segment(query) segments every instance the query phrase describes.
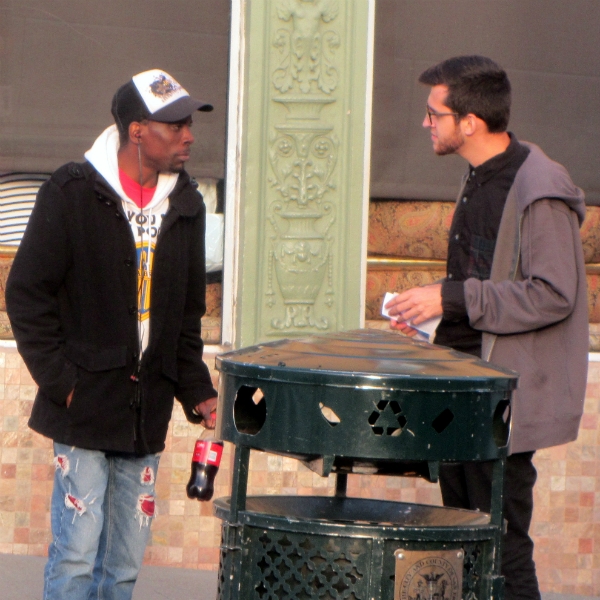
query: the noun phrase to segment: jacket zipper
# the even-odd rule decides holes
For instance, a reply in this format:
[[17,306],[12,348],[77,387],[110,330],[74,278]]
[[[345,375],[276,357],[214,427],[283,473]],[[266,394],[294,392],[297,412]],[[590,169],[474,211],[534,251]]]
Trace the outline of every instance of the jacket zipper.
[[[136,322],[137,337],[136,362],[134,371],[130,377],[135,386],[134,397],[130,403],[130,408],[134,409],[133,435],[134,447],[137,446],[138,436],[138,427],[141,428],[139,421],[141,416],[141,389],[140,384],[141,358],[140,354],[141,342],[139,334],[139,328]],[[135,244],[135,240],[125,210],[122,199],[116,196],[118,209],[122,215],[126,223],[132,245],[134,258],[137,254]],[[136,289],[135,297],[137,306],[137,267],[136,269],[134,286]],[[138,314],[137,319],[140,319]],[[139,305],[137,309],[139,312]]]

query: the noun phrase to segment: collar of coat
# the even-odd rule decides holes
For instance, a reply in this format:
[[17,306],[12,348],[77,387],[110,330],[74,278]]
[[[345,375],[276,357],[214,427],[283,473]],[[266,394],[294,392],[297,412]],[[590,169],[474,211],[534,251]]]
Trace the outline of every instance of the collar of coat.
[[[170,208],[183,217],[193,217],[197,215],[201,207],[201,196],[197,191],[198,184],[189,175],[186,171],[182,171],[179,176],[175,187],[169,196]],[[118,201],[119,205],[123,205],[121,199],[114,190],[87,160],[82,166],[82,175],[88,180],[93,180],[95,189],[103,195],[107,195]]]

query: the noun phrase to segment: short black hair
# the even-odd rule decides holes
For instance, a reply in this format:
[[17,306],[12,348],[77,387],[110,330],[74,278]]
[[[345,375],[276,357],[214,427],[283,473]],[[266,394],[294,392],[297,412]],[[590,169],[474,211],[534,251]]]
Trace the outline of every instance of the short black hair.
[[445,84],[448,88],[448,94],[445,103],[452,111],[463,117],[470,113],[474,114],[485,122],[490,133],[497,133],[506,131],[510,117],[511,91],[510,82],[506,73],[497,63],[486,57],[474,55],[450,58],[424,71],[419,78],[419,82],[432,86]]

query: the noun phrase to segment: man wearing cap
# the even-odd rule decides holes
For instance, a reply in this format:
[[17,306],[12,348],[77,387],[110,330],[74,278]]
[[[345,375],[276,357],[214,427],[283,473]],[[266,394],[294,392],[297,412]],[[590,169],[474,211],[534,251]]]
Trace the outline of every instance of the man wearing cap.
[[184,168],[194,139],[190,129],[195,110],[210,111],[213,107],[193,99],[170,75],[158,69],[138,74],[116,91],[111,108],[116,123],[104,131],[85,155],[86,163],[70,163],[58,169],[40,190],[7,283],[6,303],[18,348],[39,388],[28,425],[54,442],[55,477],[51,511],[52,539],[45,571],[44,598],[62,600],[87,598],[130,599],[155,515],[154,482],[175,398],[180,402],[189,421],[214,429],[216,393],[203,358],[199,322],[205,310],[204,209],[202,198]]

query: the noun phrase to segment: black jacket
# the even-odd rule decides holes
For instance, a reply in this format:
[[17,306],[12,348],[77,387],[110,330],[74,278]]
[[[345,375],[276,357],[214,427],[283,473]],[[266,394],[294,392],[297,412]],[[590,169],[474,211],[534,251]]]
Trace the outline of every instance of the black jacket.
[[[216,394],[202,358],[203,346],[200,335],[200,320],[205,310],[204,205],[187,173],[182,173],[170,198],[170,208],[163,220],[154,257],[151,292],[150,340],[142,359],[138,384],[133,380],[139,349],[137,322],[137,266],[133,236],[120,199],[88,162],[61,166],[41,188],[7,282],[6,304],[18,349],[39,388],[29,423],[32,429],[60,443],[91,449],[143,453],[162,451],[173,406],[173,397],[178,397],[190,422],[202,420],[191,413],[194,406]],[[70,407],[66,408],[66,397],[75,389]]]

